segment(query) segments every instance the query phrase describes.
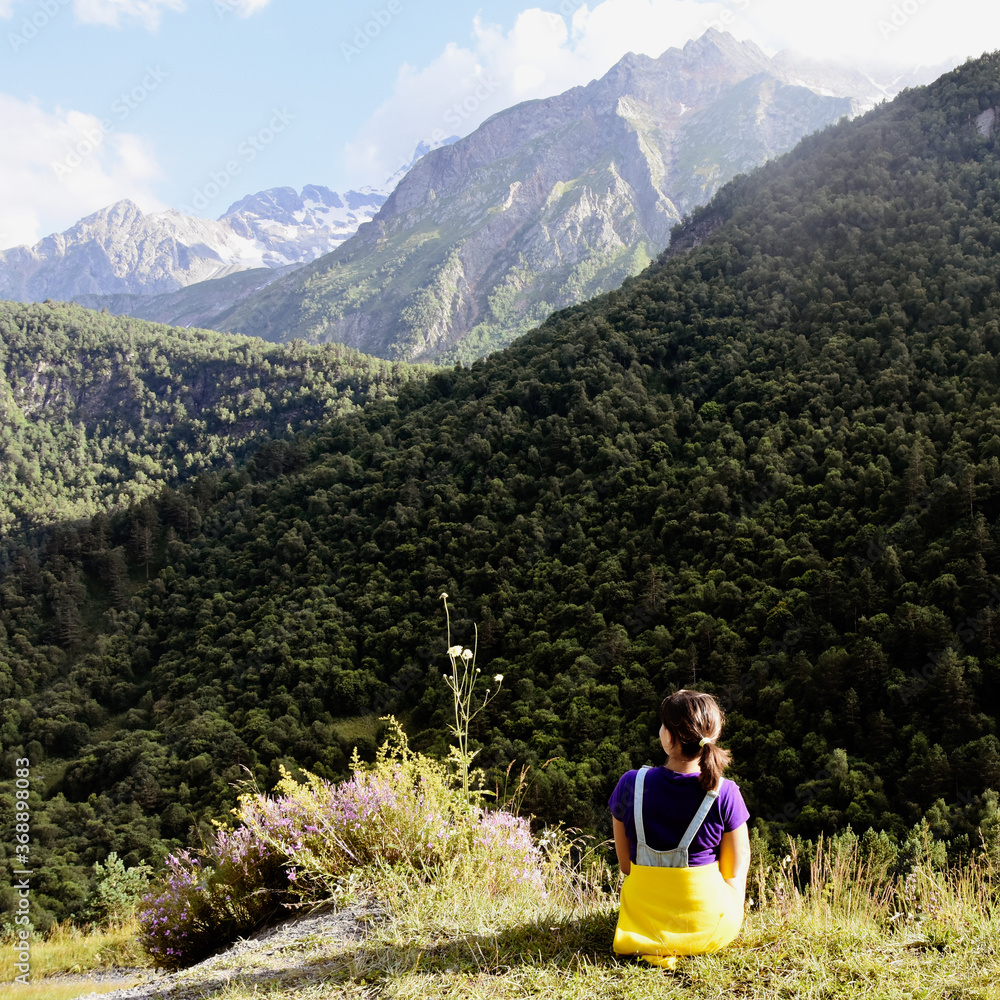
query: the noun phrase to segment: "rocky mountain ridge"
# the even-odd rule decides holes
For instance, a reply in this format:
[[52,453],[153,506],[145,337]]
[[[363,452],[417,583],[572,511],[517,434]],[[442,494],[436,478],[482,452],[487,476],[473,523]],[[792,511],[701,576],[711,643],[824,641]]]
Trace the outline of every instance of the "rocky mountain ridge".
[[405,175],[374,218],[334,252],[291,274],[283,275],[221,314],[200,316],[204,324],[279,340],[340,341],[381,357],[429,360],[469,360],[505,344],[556,310],[616,286],[666,248],[673,225],[730,179],[791,148],[802,136],[875,105],[887,92],[860,73],[811,63],[789,55],[773,60],[754,44],[711,29],[704,36],[657,58],[629,54],[600,79],[548,99],[525,102],[492,116],[469,136],[425,156]]
[[173,292],[189,285],[250,269],[281,269],[301,265],[335,249],[376,213],[387,194],[373,189],[338,194],[323,186],[307,185],[300,194],[288,186],[254,193],[233,204],[218,220],[201,219],[172,210],[147,214],[127,198],[86,217],[63,233],[52,234],[31,247],[23,246],[0,252],[0,297],[17,301],[66,300],[105,295],[150,295]]
[[703,36],[656,58],[628,54],[602,78],[549,99],[530,101],[494,115],[470,136],[419,147],[379,193],[370,189],[341,196],[319,186],[272,189],[242,198],[216,223],[169,213],[144,216],[132,203],[120,203],[35,246],[0,253],[0,296],[23,300],[55,298],[166,323],[242,332],[274,340],[338,341],[382,357],[438,361],[470,360],[506,344],[559,309],[618,285],[665,249],[676,221],[707,200],[725,180],[789,149],[805,134],[870,108],[900,88],[902,78],[880,84],[853,67],[807,60],[785,51],[772,58],[754,45],[710,28]]

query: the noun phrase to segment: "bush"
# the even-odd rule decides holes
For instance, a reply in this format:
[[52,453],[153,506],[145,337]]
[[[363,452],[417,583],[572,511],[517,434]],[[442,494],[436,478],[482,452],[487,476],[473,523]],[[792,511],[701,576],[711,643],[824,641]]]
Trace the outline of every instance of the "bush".
[[336,786],[308,773],[301,784],[283,770],[275,799],[256,791],[240,797],[237,815],[246,828],[277,853],[289,859],[292,890],[302,901],[314,901],[338,893],[347,877],[362,878],[370,867],[397,866],[428,880],[446,864],[458,862],[471,868],[467,876],[476,878],[476,891],[496,892],[511,879],[541,887],[539,871],[543,863],[542,853],[533,843],[527,821],[501,811],[487,811],[470,806],[463,790],[454,786],[446,765],[410,751],[405,735],[394,719],[389,719],[389,737],[378,750],[374,764],[368,770],[354,757],[352,778]]
[[158,890],[145,897],[139,917],[144,946],[159,968],[174,969],[194,963],[211,954],[221,946],[249,933],[266,923],[288,898],[288,877],[283,858],[268,845],[258,841],[247,828],[217,831],[214,843],[202,859],[185,850],[167,858],[167,874]]
[[124,922],[133,918],[144,896],[148,893],[150,877],[154,870],[144,862],[127,870],[115,851],[111,851],[103,865],[99,862],[94,865],[95,876],[97,880],[92,907],[92,911],[98,922],[104,925]]
[[545,851],[533,841],[528,821],[503,810],[487,810],[471,804],[445,765],[410,751],[406,738],[395,719],[389,719],[389,736],[377,752],[374,764],[367,768],[354,756],[352,778],[335,785],[307,772],[301,783],[283,769],[273,797],[256,790],[241,795],[235,813],[241,825],[234,831],[221,830],[203,860],[183,851],[168,859],[168,875],[158,893],[147,898],[140,917],[147,949],[160,967],[175,968],[203,958],[221,945],[258,927],[284,903],[312,903],[338,896],[348,885],[373,893],[392,884],[395,896],[412,886],[434,882],[447,883],[448,891],[483,900],[502,898],[511,901],[545,898],[547,876],[565,867],[570,842],[552,832],[545,839]]
[[543,870],[546,860],[532,838],[528,820],[504,811],[480,811],[474,816],[475,824],[471,848],[465,860],[470,884],[475,886],[477,891],[493,896],[501,895],[520,885],[536,890],[542,896],[546,892]]

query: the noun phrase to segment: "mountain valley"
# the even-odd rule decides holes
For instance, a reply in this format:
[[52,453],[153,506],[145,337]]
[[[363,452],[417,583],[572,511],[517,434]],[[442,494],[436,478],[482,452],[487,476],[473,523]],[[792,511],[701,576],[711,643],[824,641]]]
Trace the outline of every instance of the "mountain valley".
[[[789,153],[730,181],[674,228],[670,249],[620,287],[558,312],[507,348],[462,366],[415,370],[349,353],[337,377],[320,372],[345,348],[218,339],[50,304],[9,309],[3,328],[4,413],[17,412],[8,450],[32,432],[50,442],[7,460],[6,500],[76,476],[85,487],[169,457],[138,442],[135,421],[165,420],[177,400],[176,453],[193,441],[213,460],[188,483],[164,475],[136,503],[32,522],[32,530],[7,539],[0,576],[0,738],[5,763],[31,758],[39,923],[83,914],[95,863],[113,850],[130,865],[199,843],[232,805],[240,780],[271,789],[286,766],[335,780],[346,775],[352,750],[371,760],[389,712],[399,717],[417,750],[445,759],[453,700],[440,674],[447,642],[440,595],[449,593],[456,640],[477,645],[483,669],[506,679],[471,731],[488,784],[527,765],[523,805],[537,820],[607,834],[607,797],[618,774],[657,753],[655,706],[663,692],[688,684],[716,693],[728,711],[727,743],[758,834],[776,845],[851,829],[901,845],[922,837],[963,858],[1000,817],[1000,619],[1000,147],[1000,54],[991,54],[803,140]],[[384,218],[415,219],[440,170],[458,169],[473,147],[460,142],[423,159],[386,204]],[[191,395],[186,365],[203,355],[222,357],[200,395]],[[88,423],[89,399],[121,400],[121,418]],[[251,449],[246,461],[222,432],[232,425]],[[325,392],[344,404],[324,416]],[[503,134],[502,116],[482,134]]]

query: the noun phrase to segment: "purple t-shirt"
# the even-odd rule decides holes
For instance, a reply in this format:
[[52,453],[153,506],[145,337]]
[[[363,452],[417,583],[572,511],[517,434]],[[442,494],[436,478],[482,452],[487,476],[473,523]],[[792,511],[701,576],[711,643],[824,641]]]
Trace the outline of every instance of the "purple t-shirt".
[[[668,850],[676,848],[704,797],[697,773],[681,773],[662,767],[652,767],[645,773],[643,807],[643,820],[647,844],[654,850]],[[738,786],[730,779],[722,779],[720,793],[692,842],[689,851],[689,867],[701,866],[717,861],[723,833],[735,830],[748,820],[749,814]],[[637,840],[633,807],[637,770],[630,770],[622,776],[609,800],[612,815],[623,822],[629,840],[631,861],[635,861]]]

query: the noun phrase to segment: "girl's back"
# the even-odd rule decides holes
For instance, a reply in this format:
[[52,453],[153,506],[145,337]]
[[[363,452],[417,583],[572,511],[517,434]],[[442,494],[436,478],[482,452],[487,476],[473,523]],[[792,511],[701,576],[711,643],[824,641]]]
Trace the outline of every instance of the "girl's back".
[[[748,813],[737,784],[721,776],[731,756],[716,744],[725,722],[721,708],[711,695],[682,689],[662,701],[660,740],[666,755],[666,765],[625,772],[608,801],[612,812],[616,853],[624,876],[614,950],[620,954],[636,954],[655,964],[672,967],[677,955],[706,953],[723,947],[735,938],[741,924],[749,858]],[[636,796],[637,774],[642,776],[641,797]],[[636,864],[638,842],[642,841],[641,862]],[[641,830],[637,829],[636,812],[641,810]]]
[[[702,802],[705,794],[696,774],[680,773],[664,767],[651,768],[645,779],[643,811],[646,839],[651,848],[662,851],[675,848]],[[689,865],[696,866],[710,864],[718,860],[724,832],[735,830],[750,817],[737,786],[730,779],[721,779],[720,794],[695,837],[689,851]],[[635,862],[636,831],[633,811],[634,793],[637,771],[631,770],[621,777],[609,801],[612,815],[624,823],[630,846],[630,859]]]

